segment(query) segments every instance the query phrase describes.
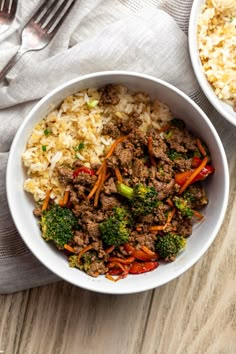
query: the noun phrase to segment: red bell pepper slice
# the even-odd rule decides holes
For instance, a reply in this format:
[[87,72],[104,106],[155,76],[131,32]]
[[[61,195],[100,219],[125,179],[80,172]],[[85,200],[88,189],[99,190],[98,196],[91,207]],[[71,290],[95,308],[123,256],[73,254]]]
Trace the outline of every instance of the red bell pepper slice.
[[89,168],[85,167],[80,167],[76,169],[73,173],[73,178],[74,178],[80,174],[81,173],[85,173],[91,175],[95,175],[95,171]]
[[192,166],[192,167],[196,168],[199,167],[202,161],[202,159],[197,156],[194,156],[192,159],[192,164],[191,162]]
[[122,269],[118,268],[113,268],[109,269],[109,270],[108,274],[113,275],[120,275],[122,273]]
[[129,270],[129,273],[132,274],[139,274],[151,271],[155,269],[159,266],[159,263],[157,262],[134,262],[131,266]]
[[[205,180],[207,176],[214,172],[216,170],[210,165],[206,165],[192,181],[191,184],[195,182]],[[192,170],[188,171],[182,172],[176,174],[175,177],[175,182],[181,186],[183,185],[193,172]],[[202,161],[201,159],[196,156],[192,159],[192,166],[195,168],[199,167]]]

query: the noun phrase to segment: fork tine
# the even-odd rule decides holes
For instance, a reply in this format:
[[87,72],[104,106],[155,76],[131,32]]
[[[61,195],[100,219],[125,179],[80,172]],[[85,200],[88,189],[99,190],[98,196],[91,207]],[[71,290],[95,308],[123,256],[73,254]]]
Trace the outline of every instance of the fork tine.
[[[74,4],[76,0],[73,0],[64,13],[61,17],[59,21],[57,22],[58,19],[63,12],[63,11],[68,3],[68,1],[64,0],[52,18],[49,22],[45,27],[44,29],[48,31],[50,35],[54,36],[54,35],[57,31],[69,13]],[[56,23],[55,27],[53,28],[52,28],[55,23]]]
[[35,21],[33,22],[37,23],[37,21],[39,18],[42,13],[43,15],[44,10],[47,10],[48,8],[48,2],[50,1],[46,0],[45,0],[35,13],[33,15],[31,19],[29,20],[31,21]]
[[10,0],[5,0],[3,7],[3,12],[8,12],[9,10],[9,8]]
[[17,0],[12,0],[11,6],[10,9],[10,13],[15,14],[16,13],[17,5]]
[[54,0],[50,6],[48,8],[42,17],[41,16],[38,22],[37,20],[37,24],[41,26],[43,26],[43,25],[49,16],[50,14],[56,6],[58,4],[58,0]]

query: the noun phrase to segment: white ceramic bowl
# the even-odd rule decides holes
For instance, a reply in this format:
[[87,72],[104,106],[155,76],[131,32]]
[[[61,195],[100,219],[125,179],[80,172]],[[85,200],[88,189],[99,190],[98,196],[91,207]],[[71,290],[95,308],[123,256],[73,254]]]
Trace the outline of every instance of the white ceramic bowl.
[[[62,85],[50,93],[40,101],[36,105],[27,116],[18,131],[12,144],[7,167],[7,196],[12,216],[19,233],[28,247],[39,260],[49,269],[63,279],[77,286],[98,292],[114,294],[122,294],[139,292],[160,286],[175,278],[187,270],[201,257],[211,244],[218,232],[226,211],[229,188],[229,179],[227,162],[223,146],[216,131],[208,118],[196,104],[181,91],[169,84],[150,76],[128,72],[101,72],[77,78]],[[65,256],[48,243],[42,239],[36,219],[33,215],[34,202],[31,196],[22,189],[25,177],[25,172],[22,166],[21,157],[26,145],[27,140],[33,128],[51,109],[52,105],[57,105],[67,96],[85,88],[102,86],[108,83],[123,84],[134,90],[141,90],[150,94],[152,98],[157,98],[170,106],[176,117],[182,118],[193,132],[207,142],[216,171],[207,184],[207,191],[209,198],[209,204],[205,210],[206,220],[202,223],[196,224],[192,235],[188,240],[186,251],[179,255],[176,261],[172,263],[161,265],[154,271],[139,275],[130,275],[125,279],[115,283],[108,280],[104,277],[93,278],[78,270],[68,266],[68,262]]]
[[201,88],[208,99],[218,112],[232,124],[236,127],[236,113],[233,109],[233,107],[219,99],[215,93],[212,87],[209,83],[204,73],[199,55],[197,39],[197,22],[203,6],[206,0],[194,0],[193,3],[190,16],[189,25],[188,36],[190,57],[195,75]]

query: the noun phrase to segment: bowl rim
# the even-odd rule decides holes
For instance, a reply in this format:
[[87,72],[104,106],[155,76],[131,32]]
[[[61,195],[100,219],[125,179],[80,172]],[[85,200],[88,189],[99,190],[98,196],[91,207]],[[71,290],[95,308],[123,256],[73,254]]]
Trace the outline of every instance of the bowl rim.
[[[78,287],[88,290],[100,293],[118,295],[138,293],[156,288],[165,284],[175,279],[184,273],[194,265],[203,255],[208,249],[217,235],[221,226],[227,209],[229,194],[229,172],[227,159],[223,145],[215,128],[208,117],[196,103],[182,91],[174,86],[162,80],[146,74],[129,71],[102,71],[79,76],[60,85],[51,91],[40,100],[35,105],[26,116],[19,128],[14,138],[10,149],[6,173],[6,191],[8,203],[11,215],[19,234],[29,249],[38,260],[49,270],[60,278]],[[191,259],[186,265],[176,272],[173,276],[169,276],[160,283],[156,284],[150,282],[150,286],[140,286],[134,290],[127,287],[121,290],[107,287],[104,290],[96,288],[96,283],[91,283],[93,286],[86,286],[75,281],[66,279],[55,266],[53,269],[46,261],[41,259],[39,254],[29,245],[23,231],[18,227],[17,220],[17,216],[13,213],[15,200],[11,195],[11,187],[10,183],[11,171],[11,167],[14,163],[14,151],[17,147],[18,139],[28,122],[35,113],[46,100],[50,99],[53,95],[71,85],[90,78],[100,77],[101,76],[110,76],[112,81],[112,77],[121,76],[127,76],[143,78],[165,86],[187,100],[206,122],[216,141],[220,151],[223,165],[223,172],[225,181],[224,188],[224,195],[218,220],[216,222],[211,236],[204,245],[199,253],[193,257]]]
[[190,58],[194,72],[196,78],[202,90],[209,101],[212,105],[218,112],[222,116],[229,122],[236,127],[236,111],[234,118],[233,114],[226,110],[223,105],[231,106],[218,98],[213,89],[209,83],[204,73],[199,55],[197,39],[197,20],[199,16],[201,7],[207,0],[194,0],[193,3],[190,14],[188,29],[188,43]]

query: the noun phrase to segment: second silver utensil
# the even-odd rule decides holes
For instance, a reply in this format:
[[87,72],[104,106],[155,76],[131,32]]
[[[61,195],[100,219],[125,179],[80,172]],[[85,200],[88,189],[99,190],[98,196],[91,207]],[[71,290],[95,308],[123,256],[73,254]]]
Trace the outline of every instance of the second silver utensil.
[[59,0],[50,1],[46,0],[43,3],[35,13],[23,29],[21,36],[21,45],[18,51],[10,60],[6,65],[0,72],[0,81],[2,81],[10,70],[24,53],[28,52],[26,51],[40,50],[46,47],[54,36],[68,14],[74,4],[76,0],[68,1],[69,0],[57,1]]
[[0,0],[0,34],[6,31],[11,25],[15,17],[15,15],[17,7],[17,0]]

